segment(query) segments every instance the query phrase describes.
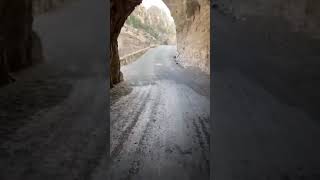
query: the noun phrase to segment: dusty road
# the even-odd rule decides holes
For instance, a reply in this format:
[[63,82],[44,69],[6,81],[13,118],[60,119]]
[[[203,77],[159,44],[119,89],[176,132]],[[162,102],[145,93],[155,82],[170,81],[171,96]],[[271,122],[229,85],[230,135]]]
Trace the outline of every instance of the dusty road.
[[[175,46],[160,46],[150,50],[137,61],[122,68],[123,73],[126,85],[120,85],[114,88],[111,93],[115,97],[117,93],[120,89],[128,88],[124,96],[113,98],[111,102],[111,156],[112,162],[109,173],[109,177],[113,180],[128,179],[168,180],[181,179],[187,180],[196,179],[209,179],[209,130],[210,98],[209,91],[210,85],[209,80],[209,76],[194,70],[190,70],[184,69],[175,63],[173,56],[177,53]],[[102,179],[108,175],[103,166],[96,173],[95,179]]]
[[24,71],[17,75],[18,81],[0,89],[0,116],[1,120],[0,155],[0,180],[72,180],[89,179],[91,172],[98,164],[103,154],[107,152],[106,148],[107,128],[107,96],[106,92],[108,85],[105,68],[107,63],[106,58],[106,2],[102,0],[80,0],[75,1],[56,11],[35,18],[34,28],[39,34],[43,43],[46,62],[40,65]]

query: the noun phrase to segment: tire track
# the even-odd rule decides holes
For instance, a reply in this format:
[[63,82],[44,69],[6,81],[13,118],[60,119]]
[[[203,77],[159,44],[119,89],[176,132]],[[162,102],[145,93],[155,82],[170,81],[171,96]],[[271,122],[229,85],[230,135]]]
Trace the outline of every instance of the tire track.
[[126,98],[120,99],[115,105],[111,106],[111,115],[117,114],[115,115],[117,116],[112,116],[111,119],[111,126],[114,129],[122,128],[119,126],[126,127],[124,126],[130,122],[127,121],[127,117],[130,117],[130,114],[132,114],[135,112],[135,108],[132,108],[129,110],[124,111],[123,109],[130,103],[132,105],[137,105],[141,104],[141,99],[144,99],[143,95],[144,97],[145,93],[142,91],[139,91],[138,89],[133,92]]
[[142,168],[143,164],[142,160],[141,162],[141,156],[142,158],[144,153],[145,155],[144,149],[148,148],[147,147],[147,142],[149,137],[150,139],[150,135],[152,132],[152,126],[156,121],[157,116],[156,115],[160,103],[161,93],[158,91],[156,98],[154,101],[156,103],[153,103],[151,110],[150,117],[139,141],[137,150],[135,152],[135,157],[133,161],[131,162],[131,166],[129,170],[128,171],[128,175],[126,178],[126,180],[130,180],[134,175],[138,174],[139,170]]
[[[192,115],[192,124],[194,128],[196,138],[201,150],[201,155],[204,161],[205,165],[205,167],[201,166],[200,165],[201,171],[203,168],[206,173],[210,173],[210,164],[208,155],[209,151],[210,143],[210,136],[208,132],[206,131],[206,127],[204,123],[205,118],[201,118],[201,116],[196,114],[198,114],[198,113],[197,109],[193,108],[195,107],[192,100],[190,98],[185,92],[184,95],[187,100],[188,106],[189,108],[190,106],[191,111],[194,112],[194,115]],[[184,92],[186,91],[181,91]]]
[[121,106],[129,102],[133,104],[136,104],[136,102],[139,102],[140,98],[143,94],[140,90],[136,88],[137,89],[135,89],[129,94],[123,97],[122,97],[111,105],[111,110],[114,112],[119,112],[123,107]]
[[203,158],[205,161],[205,172],[210,173],[210,164],[207,153],[209,152],[209,147],[206,147],[206,146],[203,140],[199,126],[197,124],[195,119],[193,119],[193,125],[195,129],[196,133],[196,136],[201,149],[201,154]]
[[199,118],[200,126],[205,138],[206,142],[207,145],[210,146],[210,135],[208,131],[208,125],[205,125],[206,120],[204,119],[207,119],[200,116],[197,118]]
[[115,147],[111,153],[111,160],[114,160],[120,153],[122,149],[124,144],[128,139],[140,116],[144,108],[146,103],[149,99],[150,95],[150,91],[149,91],[145,98],[144,97],[143,101],[137,111],[135,115],[133,115],[133,121],[131,123],[125,130],[122,134],[122,135],[119,139],[119,144]]
[[203,148],[204,152],[206,149],[203,145],[205,142],[209,147],[210,143],[210,135],[207,130],[208,128],[206,127],[209,127],[205,124],[206,118],[201,115],[199,115],[198,110],[194,108],[195,106],[192,102],[192,101],[189,96],[184,93],[185,98],[186,98],[189,105],[189,106],[194,114],[192,118],[193,119],[192,124],[194,126],[196,135],[198,137],[199,145]]

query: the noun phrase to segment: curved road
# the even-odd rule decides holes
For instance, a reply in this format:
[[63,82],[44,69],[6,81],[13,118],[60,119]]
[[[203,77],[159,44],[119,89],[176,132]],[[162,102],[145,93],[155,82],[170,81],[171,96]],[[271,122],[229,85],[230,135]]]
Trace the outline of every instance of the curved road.
[[113,164],[108,172],[108,152],[106,148],[108,133],[107,94],[108,84],[106,76],[106,35],[106,0],[78,0],[67,4],[55,11],[36,17],[34,24],[34,28],[41,38],[43,45],[46,62],[16,74],[18,80],[14,83],[0,89],[0,134],[0,180],[50,180],[125,179],[193,179],[197,176],[208,177],[208,158],[209,85],[209,77],[195,70],[182,69],[174,61],[175,47],[163,46],[150,50],[139,60],[123,68],[126,81],[112,90],[111,119],[111,152]]
[[[112,96],[111,107],[111,156],[112,162],[109,174],[110,179],[114,180],[127,179],[140,179],[157,180],[164,179],[168,180],[181,179],[187,180],[198,179],[209,179],[209,125],[210,103],[209,91],[210,87],[209,80],[209,76],[195,70],[185,69],[176,64],[174,57],[176,50],[175,46],[160,46],[150,50],[135,62],[123,67],[122,71],[125,79],[124,83],[117,86],[111,91]],[[97,171],[95,179],[102,179],[107,176],[106,168],[102,166]],[[115,98],[121,90],[128,88],[124,95]]]

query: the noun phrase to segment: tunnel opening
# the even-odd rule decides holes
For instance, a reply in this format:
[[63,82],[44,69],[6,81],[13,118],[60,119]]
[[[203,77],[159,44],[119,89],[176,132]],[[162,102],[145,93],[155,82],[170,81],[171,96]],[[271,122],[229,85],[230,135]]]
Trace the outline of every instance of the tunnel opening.
[[[179,59],[182,66],[187,66],[196,67],[208,74],[210,74],[210,59],[209,55],[210,47],[210,0],[192,0],[188,1],[164,0],[163,2],[169,9],[174,21],[176,28],[176,40],[177,56]],[[134,1],[111,1],[111,31],[110,54],[111,58],[110,65],[110,86],[111,88],[122,80],[122,74],[120,70],[121,64],[120,60],[118,38],[127,19],[137,6],[141,4],[143,0],[138,0]]]
[[[210,23],[209,10],[209,0],[190,0],[186,1],[170,0],[157,1],[153,0],[122,1],[111,1],[111,59],[110,66],[111,70],[110,109],[110,157],[112,162],[110,166],[110,175],[116,179],[129,179],[137,177],[141,179],[149,179],[157,176],[162,179],[177,179],[197,176],[201,179],[209,179],[209,164],[208,158],[210,142],[209,126],[210,108],[209,45]],[[161,2],[162,6],[167,7],[168,14],[151,5],[149,8],[144,6],[147,2],[152,3]],[[171,28],[172,34],[167,32],[160,29],[168,26]],[[167,19],[170,13],[172,17],[170,26]],[[184,66],[183,62],[196,68],[188,68]],[[179,166],[182,161],[184,167]],[[174,36],[171,40],[168,35]],[[149,164],[156,168],[150,168]]]
[[[132,63],[144,55],[148,51],[153,48],[160,46],[176,46],[176,28],[174,20],[169,9],[162,0],[153,1],[151,0],[143,0],[141,4],[135,7],[135,9],[127,18],[120,32],[118,39],[117,38],[119,55],[121,70],[123,67]],[[125,78],[126,74],[121,76],[125,76],[120,78]],[[122,69],[120,74],[124,74],[123,73]]]

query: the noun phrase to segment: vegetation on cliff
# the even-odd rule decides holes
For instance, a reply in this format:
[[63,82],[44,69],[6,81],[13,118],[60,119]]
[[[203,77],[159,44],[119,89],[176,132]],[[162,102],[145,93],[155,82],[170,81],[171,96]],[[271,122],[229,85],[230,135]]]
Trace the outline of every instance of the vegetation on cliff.
[[132,13],[127,19],[125,23],[127,25],[150,34],[152,36],[160,42],[166,41],[170,36],[170,38],[174,36],[175,36],[175,26],[174,21],[171,20],[168,14],[167,14],[161,9],[155,6],[151,6],[151,7],[147,9],[142,5],[136,7],[134,11]]

